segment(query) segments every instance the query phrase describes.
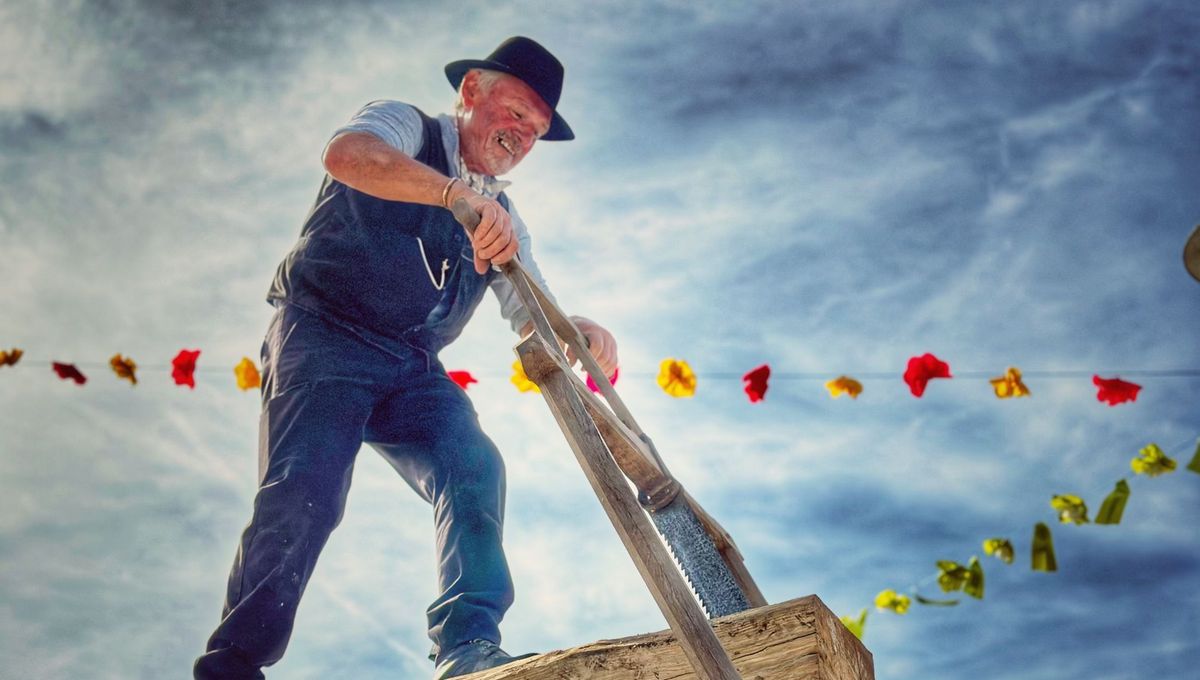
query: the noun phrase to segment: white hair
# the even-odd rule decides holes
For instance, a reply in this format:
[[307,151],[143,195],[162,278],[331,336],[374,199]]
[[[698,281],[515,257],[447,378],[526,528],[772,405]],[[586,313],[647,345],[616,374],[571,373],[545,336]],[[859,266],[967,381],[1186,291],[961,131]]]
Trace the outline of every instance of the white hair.
[[465,105],[463,99],[463,84],[466,80],[466,76],[473,72],[478,73],[478,79],[477,83],[481,93],[486,93],[499,81],[509,75],[500,71],[485,69],[471,69],[465,75],[459,86],[457,99],[455,103],[455,111],[457,115],[462,115],[465,111]]

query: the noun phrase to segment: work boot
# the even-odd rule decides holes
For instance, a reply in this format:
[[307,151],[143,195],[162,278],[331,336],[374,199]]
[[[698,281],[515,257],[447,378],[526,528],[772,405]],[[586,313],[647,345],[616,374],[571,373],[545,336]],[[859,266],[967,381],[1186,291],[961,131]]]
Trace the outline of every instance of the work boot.
[[443,680],[497,667],[519,659],[535,656],[537,653],[529,653],[514,657],[503,651],[497,644],[485,639],[478,639],[459,645],[446,654],[436,668],[433,680]]

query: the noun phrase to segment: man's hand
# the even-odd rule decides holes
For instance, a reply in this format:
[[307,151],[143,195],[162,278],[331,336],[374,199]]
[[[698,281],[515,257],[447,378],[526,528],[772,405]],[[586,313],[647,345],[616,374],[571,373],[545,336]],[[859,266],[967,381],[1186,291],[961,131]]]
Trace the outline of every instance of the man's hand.
[[466,199],[471,208],[481,217],[472,237],[476,273],[484,274],[491,264],[501,265],[509,261],[517,254],[519,243],[513,230],[510,215],[499,203],[472,190],[461,182],[455,182],[447,199],[450,206],[458,198]]
[[[593,321],[582,316],[570,316],[571,319],[588,340],[590,352],[595,359],[606,376],[611,379],[618,365],[617,345],[615,339],[610,332]],[[569,347],[566,357],[570,364],[574,365],[577,359]]]

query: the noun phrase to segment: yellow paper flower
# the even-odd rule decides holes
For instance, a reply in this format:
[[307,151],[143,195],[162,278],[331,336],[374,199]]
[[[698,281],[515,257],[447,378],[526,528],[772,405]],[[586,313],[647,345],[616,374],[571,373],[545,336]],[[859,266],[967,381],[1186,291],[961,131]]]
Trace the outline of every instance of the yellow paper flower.
[[983,541],[983,550],[989,555],[997,558],[1008,564],[1012,564],[1014,560],[1014,549],[1010,540],[1005,538],[991,538]]
[[848,394],[852,399],[856,399],[863,390],[861,383],[847,376],[843,375],[826,383],[826,388],[830,392],[831,398],[837,398],[843,394]]
[[697,380],[696,376],[686,361],[669,358],[663,360],[660,366],[660,371],[657,377],[657,381],[661,388],[669,395],[677,398],[694,396]]
[[885,589],[878,594],[875,599],[875,606],[880,610],[890,610],[898,614],[902,615],[906,613],[911,604],[911,598],[905,595],[899,594],[891,589]]
[[1077,525],[1089,522],[1087,514],[1087,508],[1085,503],[1080,497],[1070,494],[1054,495],[1049,503],[1057,511],[1061,523],[1073,523]]
[[519,359],[512,364],[513,374],[510,380],[517,388],[521,392],[531,392],[540,393],[540,390],[536,383],[532,382],[527,376]]
[[1152,443],[1139,450],[1139,455],[1131,460],[1131,468],[1135,474],[1144,474],[1151,477],[1173,472],[1176,467],[1176,462],[1167,456],[1157,444]]
[[1023,383],[1019,369],[1015,367],[1009,367],[1005,375],[1000,377],[991,379],[990,382],[994,389],[996,397],[1002,399],[1017,397],[1025,397],[1030,395],[1030,391]]
[[15,365],[20,359],[23,354],[22,350],[18,348],[13,348],[9,351],[0,350],[0,366],[9,365]]
[[841,621],[847,628],[856,637],[861,640],[863,636],[868,610],[864,608],[860,612],[856,620],[849,615],[840,616]]
[[261,383],[261,377],[254,362],[249,357],[245,357],[233,368],[237,383],[238,388],[244,391],[250,389],[259,387]]
[[110,358],[110,365],[115,374],[120,378],[129,380],[133,386],[137,384],[136,371],[137,365],[132,359],[124,357],[119,353]]

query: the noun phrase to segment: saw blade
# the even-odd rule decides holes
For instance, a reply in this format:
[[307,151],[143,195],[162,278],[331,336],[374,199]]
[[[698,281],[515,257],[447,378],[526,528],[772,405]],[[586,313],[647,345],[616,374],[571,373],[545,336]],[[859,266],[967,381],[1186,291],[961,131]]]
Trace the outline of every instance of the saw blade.
[[691,508],[681,496],[664,507],[649,514],[690,587],[696,595],[709,618],[717,618],[749,609],[749,602],[708,534]]

